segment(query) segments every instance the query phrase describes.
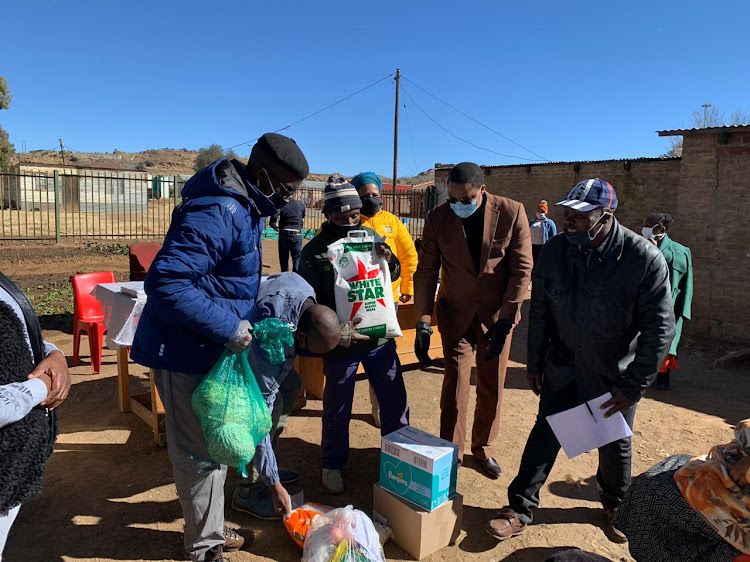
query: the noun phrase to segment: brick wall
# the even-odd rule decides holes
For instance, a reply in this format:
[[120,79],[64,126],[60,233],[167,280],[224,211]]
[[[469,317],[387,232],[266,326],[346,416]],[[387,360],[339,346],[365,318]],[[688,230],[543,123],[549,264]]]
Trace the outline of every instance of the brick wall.
[[[750,131],[731,133],[723,138],[720,134],[685,134],[682,159],[647,159],[484,167],[488,192],[522,201],[530,218],[542,198],[550,203],[550,217],[561,227],[561,211],[553,206],[580,180],[599,176],[613,184],[620,204],[615,216],[626,226],[639,233],[644,217],[653,212],[671,213],[676,222],[671,234],[673,238],[691,248],[694,258],[695,279],[692,321],[686,325],[686,333],[691,336],[750,343],[750,303],[746,289],[750,284]],[[444,202],[449,168],[436,166],[436,186]]]

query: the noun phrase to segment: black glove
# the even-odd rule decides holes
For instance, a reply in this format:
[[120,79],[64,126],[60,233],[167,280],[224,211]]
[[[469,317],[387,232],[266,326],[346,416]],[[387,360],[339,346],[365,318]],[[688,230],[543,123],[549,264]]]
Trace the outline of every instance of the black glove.
[[429,323],[425,322],[417,322],[416,326],[415,347],[415,354],[422,365],[426,366],[430,366],[432,362],[429,356],[430,340],[433,331]]
[[483,340],[488,343],[488,349],[484,357],[484,361],[488,362],[496,359],[501,353],[505,344],[506,339],[514,324],[501,318],[497,323],[488,330],[483,336]]

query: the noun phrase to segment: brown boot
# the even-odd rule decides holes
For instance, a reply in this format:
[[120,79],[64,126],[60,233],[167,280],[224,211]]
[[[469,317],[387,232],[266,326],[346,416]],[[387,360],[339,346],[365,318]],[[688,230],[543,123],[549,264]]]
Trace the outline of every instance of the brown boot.
[[490,535],[500,541],[504,541],[522,534],[526,529],[527,525],[520,520],[515,512],[509,508],[504,508],[498,512],[497,517],[489,522],[487,530]]
[[613,522],[617,512],[617,509],[605,509],[604,511],[605,517],[605,524],[604,531],[607,538],[612,542],[620,544],[627,543],[628,540],[625,534],[615,527]]
[[[235,530],[225,526],[223,529],[223,534],[225,541],[223,547],[223,552],[234,552],[240,550],[246,542],[244,537],[238,534]],[[252,539],[248,543],[252,543]]]

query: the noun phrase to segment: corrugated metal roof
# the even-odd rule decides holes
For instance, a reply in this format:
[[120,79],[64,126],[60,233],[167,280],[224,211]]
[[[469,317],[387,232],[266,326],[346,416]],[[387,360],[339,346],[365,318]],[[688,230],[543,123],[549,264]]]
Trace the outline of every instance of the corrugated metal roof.
[[[580,164],[591,164],[613,162],[634,162],[659,161],[680,160],[680,157],[639,157],[635,158],[608,159],[600,160],[572,161],[535,162],[501,165],[481,165],[480,167],[484,169],[517,167],[534,166],[559,165]],[[435,170],[448,170],[452,168],[454,164],[437,164]]]
[[750,131],[750,124],[743,124],[741,125],[731,125],[718,127],[702,128],[698,127],[694,128],[658,131],[659,136],[674,136],[688,134],[712,134],[728,132],[739,132]]

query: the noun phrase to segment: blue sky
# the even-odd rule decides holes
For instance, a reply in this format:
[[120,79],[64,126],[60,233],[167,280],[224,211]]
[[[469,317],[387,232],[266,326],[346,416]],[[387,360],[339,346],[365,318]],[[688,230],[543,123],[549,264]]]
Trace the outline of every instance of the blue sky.
[[[750,111],[750,73],[746,34],[750,2],[739,0],[712,4],[694,1],[500,1],[260,2],[134,1],[127,3],[76,1],[72,2],[10,3],[3,8],[3,32],[0,36],[0,74],[5,76],[14,99],[9,111],[0,112],[0,122],[18,149],[50,149],[60,136],[77,151],[135,151],[161,147],[198,149],[211,143],[233,146],[294,122],[400,69],[405,77],[497,131],[552,161],[659,156],[667,145],[654,131],[690,125],[691,111],[709,102],[729,113],[738,108]],[[312,171],[354,173],[368,169],[391,176],[394,97],[394,82],[387,80],[288,130],[308,156]],[[526,162],[471,147],[440,129],[402,92],[399,175],[409,175],[441,163],[471,160],[485,165]],[[429,116],[456,135],[495,152],[533,159],[537,157],[456,113],[406,81],[403,88]],[[244,157],[250,150],[245,144],[234,149]]]

